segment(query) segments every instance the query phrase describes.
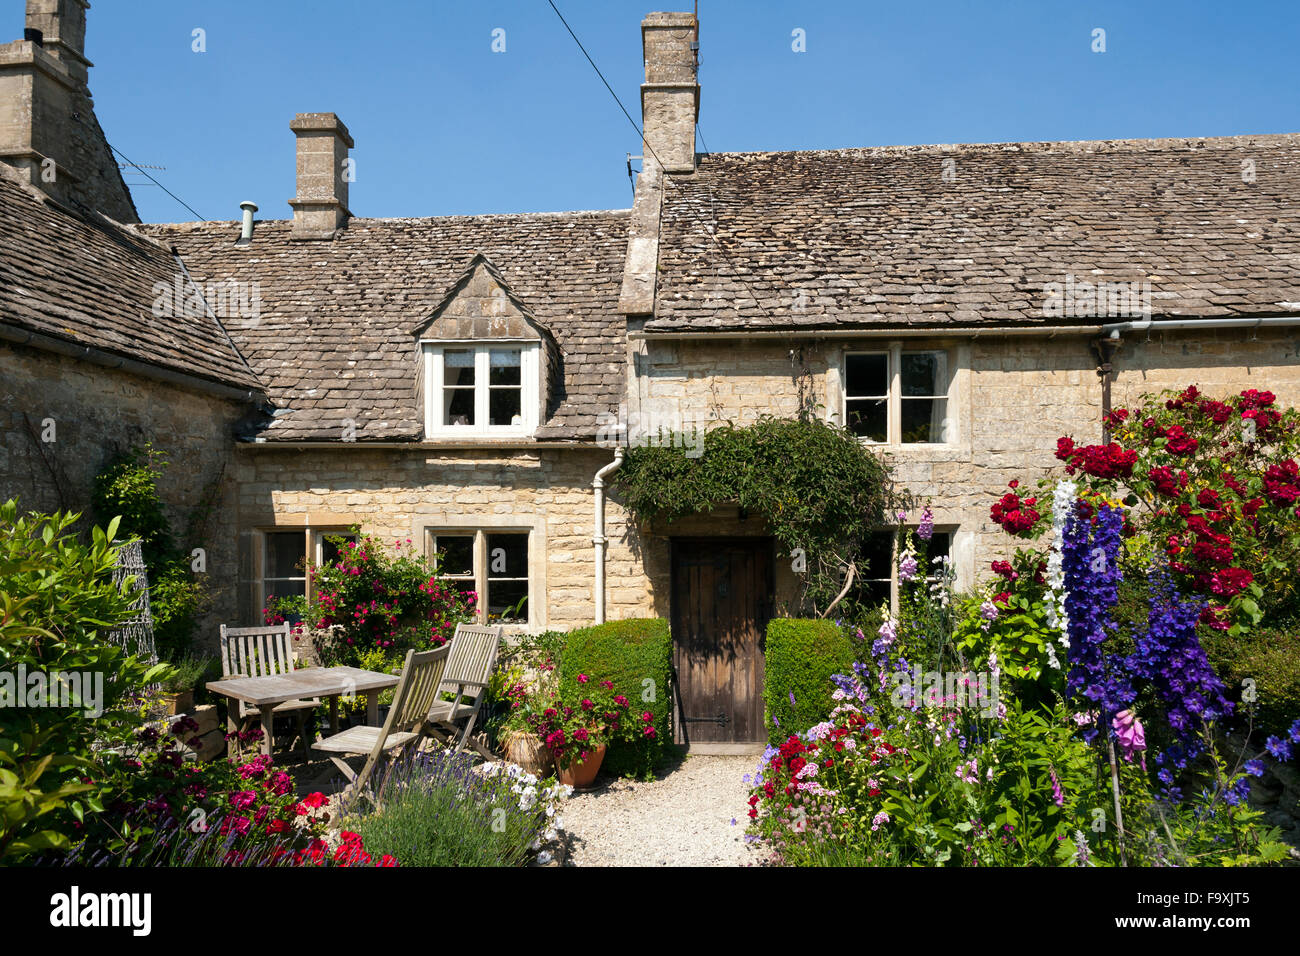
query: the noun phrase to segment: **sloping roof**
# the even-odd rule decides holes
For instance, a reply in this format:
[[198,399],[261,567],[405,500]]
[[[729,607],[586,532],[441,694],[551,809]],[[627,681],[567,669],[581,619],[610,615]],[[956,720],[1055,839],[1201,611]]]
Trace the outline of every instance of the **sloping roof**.
[[180,268],[165,246],[99,215],[79,215],[49,200],[19,179],[6,165],[0,163],[0,324],[90,347],[144,363],[237,388],[260,389],[260,384],[215,322],[206,313],[180,319],[154,315],[155,282],[174,290]]
[[722,328],[986,325],[1043,323],[1044,285],[1067,281],[1150,282],[1152,313],[1157,316],[1244,316],[1300,310],[1300,134],[1202,139],[899,147],[804,152],[704,154],[694,175],[672,175],[664,190],[655,314],[646,331]]
[[257,284],[261,302],[258,319],[231,323],[231,334],[283,410],[260,436],[267,441],[340,440],[350,418],[357,442],[416,440],[423,438],[423,415],[417,392],[420,365],[415,332],[454,288],[477,254],[491,259],[511,291],[554,336],[562,351],[563,372],[548,420],[535,433],[539,440],[594,437],[599,414],[616,411],[624,388],[625,322],[616,307],[626,246],[627,211],[606,211],[400,219],[351,219],[333,240],[294,240],[289,221],[257,222],[251,245],[237,246],[238,223],[160,224],[141,228],[176,245],[196,282],[235,280]]

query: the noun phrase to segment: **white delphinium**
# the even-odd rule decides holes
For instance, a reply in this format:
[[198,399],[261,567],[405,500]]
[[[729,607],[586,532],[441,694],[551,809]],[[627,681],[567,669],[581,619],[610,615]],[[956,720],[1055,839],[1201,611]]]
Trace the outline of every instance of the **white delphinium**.
[[[1077,483],[1064,480],[1058,483],[1053,493],[1052,512],[1052,534],[1047,565],[1046,580],[1047,588],[1046,617],[1048,626],[1060,632],[1057,640],[1065,650],[1069,648],[1068,621],[1065,601],[1066,595],[1063,561],[1064,530],[1068,515],[1078,491]],[[1050,643],[1046,645],[1048,661],[1053,668],[1060,669],[1061,665],[1054,647]]]

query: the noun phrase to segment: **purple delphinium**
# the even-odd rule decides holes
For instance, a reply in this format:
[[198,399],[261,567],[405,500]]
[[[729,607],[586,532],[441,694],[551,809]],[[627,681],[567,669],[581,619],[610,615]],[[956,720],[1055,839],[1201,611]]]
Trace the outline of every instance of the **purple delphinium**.
[[1282,761],[1287,761],[1291,759],[1292,753],[1289,742],[1278,736],[1269,736],[1265,745],[1268,752],[1276,759]]
[[1256,758],[1248,761],[1244,765],[1244,770],[1249,774],[1256,777],[1261,777],[1264,773],[1266,768],[1262,760]]
[[1199,736],[1204,724],[1230,714],[1234,705],[1224,697],[1224,685],[1215,673],[1196,633],[1196,625],[1205,604],[1200,599],[1184,597],[1178,593],[1166,572],[1156,571],[1152,573],[1147,631],[1136,639],[1136,651],[1125,659],[1124,666],[1132,678],[1149,681],[1165,705],[1168,724],[1183,744]]
[[[1067,690],[1071,696],[1081,696],[1098,705],[1103,715],[1102,726],[1108,726],[1113,715],[1127,708],[1136,696],[1126,674],[1109,662],[1103,648],[1115,627],[1109,616],[1118,599],[1118,589],[1121,578],[1119,559],[1124,518],[1122,512],[1103,501],[1096,503],[1094,515],[1085,514],[1083,503],[1076,501],[1066,522],[1062,547],[1069,638]],[[1097,732],[1093,730],[1084,735],[1090,740]]]
[[1291,741],[1295,743],[1300,743],[1300,719],[1296,719],[1291,725],[1288,732]]

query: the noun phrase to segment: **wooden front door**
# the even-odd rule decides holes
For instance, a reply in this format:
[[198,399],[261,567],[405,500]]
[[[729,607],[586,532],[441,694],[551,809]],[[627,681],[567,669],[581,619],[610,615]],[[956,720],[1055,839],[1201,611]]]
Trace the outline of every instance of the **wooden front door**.
[[678,740],[685,743],[751,743],[766,739],[763,723],[764,637],[772,606],[772,543],[770,538],[674,538],[672,550],[672,627],[675,665],[679,687]]

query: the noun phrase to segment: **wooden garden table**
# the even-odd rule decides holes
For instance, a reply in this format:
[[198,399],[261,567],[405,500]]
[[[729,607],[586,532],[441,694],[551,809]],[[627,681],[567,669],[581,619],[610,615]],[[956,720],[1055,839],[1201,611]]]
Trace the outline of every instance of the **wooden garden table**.
[[[367,724],[378,725],[378,699],[380,691],[397,686],[400,676],[350,667],[340,666],[325,668],[305,668],[277,675],[253,677],[236,676],[206,683],[208,690],[259,708],[263,734],[262,753],[272,755],[272,729],[275,705],[291,700],[328,697],[330,705],[331,733],[338,733],[338,696],[366,694],[367,702]],[[233,718],[228,715],[228,728],[233,731],[238,729]]]

